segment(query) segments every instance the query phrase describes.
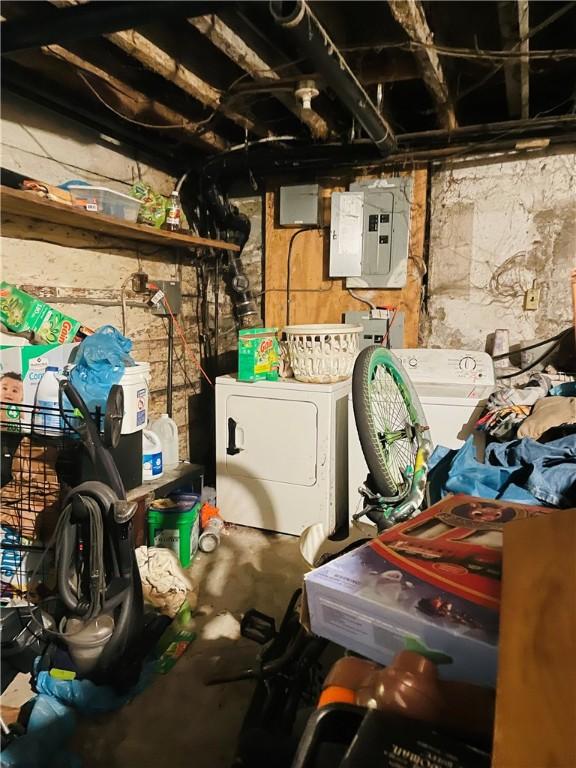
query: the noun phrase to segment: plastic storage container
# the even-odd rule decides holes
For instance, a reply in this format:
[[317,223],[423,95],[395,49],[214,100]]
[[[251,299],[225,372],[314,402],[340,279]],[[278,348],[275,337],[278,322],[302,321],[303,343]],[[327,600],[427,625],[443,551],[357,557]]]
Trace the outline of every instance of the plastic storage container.
[[162,445],[160,440],[157,435],[149,430],[144,430],[143,435],[142,464],[143,469],[142,476],[143,482],[159,479],[163,474],[163,460]]
[[122,425],[122,434],[131,434],[137,431],[143,430],[148,420],[149,385],[150,379],[150,365],[146,363],[137,363],[136,365],[126,367],[119,383],[123,387],[124,397],[124,415]]
[[45,371],[40,382],[36,393],[35,406],[33,418],[33,431],[45,435],[58,435],[62,433],[63,425],[63,420],[59,410],[59,382],[56,375],[59,371],[58,366],[48,366]]
[[86,202],[86,211],[105,214],[106,215],[133,222],[137,221],[141,203],[142,202],[122,193],[117,192],[104,187],[80,185],[70,185],[68,188],[75,198]]
[[153,422],[149,428],[153,432],[160,438],[163,452],[163,460],[164,470],[174,469],[179,463],[179,452],[178,429],[174,420],[166,414],[163,414]]
[[162,499],[155,501],[148,512],[148,540],[150,546],[168,548],[175,552],[184,568],[188,566],[198,550],[199,528],[199,514],[201,506],[197,496],[190,494],[170,499]]
[[114,628],[114,619],[106,613],[86,622],[77,618],[67,619],[65,633],[67,646],[79,674],[84,675],[88,673],[95,667],[102,652],[112,635]]

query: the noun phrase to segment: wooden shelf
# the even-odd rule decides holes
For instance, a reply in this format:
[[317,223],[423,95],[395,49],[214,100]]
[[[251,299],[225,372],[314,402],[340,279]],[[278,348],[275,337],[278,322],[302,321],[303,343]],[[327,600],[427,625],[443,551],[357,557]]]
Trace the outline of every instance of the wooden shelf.
[[149,497],[160,498],[168,494],[179,487],[187,484],[196,479],[203,479],[204,473],[204,468],[202,465],[183,462],[175,468],[171,470],[166,470],[162,476],[157,480],[148,481],[137,487],[127,492],[127,498],[130,502]]
[[1,214],[10,214],[24,216],[43,221],[90,231],[109,236],[146,242],[165,247],[178,248],[202,248],[206,247],[237,252],[241,251],[238,245],[219,240],[214,240],[181,233],[173,233],[99,214],[88,212],[59,203],[46,200],[30,193],[0,185]]

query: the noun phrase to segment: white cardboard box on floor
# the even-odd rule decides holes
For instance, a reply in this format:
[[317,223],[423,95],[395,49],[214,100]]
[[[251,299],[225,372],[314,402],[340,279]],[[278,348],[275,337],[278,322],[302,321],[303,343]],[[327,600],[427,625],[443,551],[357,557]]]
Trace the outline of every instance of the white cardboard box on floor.
[[382,664],[389,664],[396,653],[404,649],[420,651],[438,663],[440,677],[491,686],[496,685],[500,587],[502,526],[514,519],[549,513],[545,508],[487,500],[462,495],[445,499],[409,521],[396,526],[370,542],[312,571],[305,576],[305,597],[302,620],[316,634]]

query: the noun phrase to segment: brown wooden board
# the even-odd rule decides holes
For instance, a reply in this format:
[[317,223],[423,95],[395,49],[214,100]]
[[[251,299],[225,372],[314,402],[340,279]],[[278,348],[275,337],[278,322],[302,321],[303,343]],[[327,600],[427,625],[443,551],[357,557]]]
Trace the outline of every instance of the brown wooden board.
[[[324,228],[304,232],[296,237],[293,244],[291,263],[291,297],[289,317],[290,323],[341,323],[345,312],[366,309],[366,305],[354,298],[346,289],[345,278],[328,278],[329,262],[329,239],[330,197],[332,192],[342,190],[346,186],[335,186],[333,178],[328,187],[320,179]],[[414,182],[407,284],[401,289],[354,289],[354,293],[366,298],[379,307],[392,306],[404,311],[404,344],[408,347],[418,346],[419,320],[424,262],[424,237],[425,229],[427,170],[413,171]],[[274,184],[266,192],[265,231],[265,324],[269,327],[282,327],[287,324],[287,264],[290,239],[297,230],[278,226],[277,207],[279,184]]]
[[40,220],[126,239],[142,241],[167,247],[186,248],[201,248],[206,247],[238,252],[240,248],[236,245],[219,240],[214,240],[182,233],[173,233],[107,216],[76,209],[66,205],[42,199],[31,193],[0,186],[2,214],[15,214]]
[[503,574],[499,648],[499,664],[493,761],[493,768],[573,768],[576,764],[576,561],[576,509],[551,511],[550,515],[509,523],[504,529]]

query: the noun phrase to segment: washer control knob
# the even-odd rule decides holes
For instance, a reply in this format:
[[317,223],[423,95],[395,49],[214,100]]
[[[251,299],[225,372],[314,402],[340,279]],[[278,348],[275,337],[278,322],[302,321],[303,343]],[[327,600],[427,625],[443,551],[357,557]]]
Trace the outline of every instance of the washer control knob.
[[469,356],[464,356],[466,357],[461,358],[459,362],[459,369],[467,371],[472,371],[476,369],[477,365],[477,361],[473,357]]
[[410,358],[408,361],[409,366],[413,368],[416,367],[418,362],[416,358]]

